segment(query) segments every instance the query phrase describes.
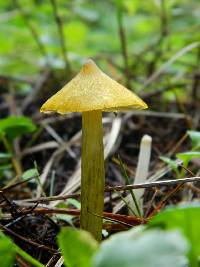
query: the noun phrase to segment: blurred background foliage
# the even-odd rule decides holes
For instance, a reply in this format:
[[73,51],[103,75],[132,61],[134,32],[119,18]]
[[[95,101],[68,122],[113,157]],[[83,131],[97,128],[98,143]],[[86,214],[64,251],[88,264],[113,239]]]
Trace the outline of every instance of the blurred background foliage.
[[[191,87],[194,72],[198,70],[200,62],[200,50],[197,43],[200,39],[200,0],[150,0],[146,1],[136,0],[56,0],[8,0],[0,2],[0,75],[4,75],[36,81],[40,73],[47,67],[61,73],[65,81],[70,79],[69,71],[77,72],[83,60],[88,57],[94,58],[106,71],[119,80],[124,80],[131,89],[138,91],[145,88],[145,92],[173,84],[172,89],[176,90],[184,97],[183,91],[179,92],[180,82],[184,84],[184,88]],[[191,44],[195,44],[188,52],[184,53],[172,64],[165,69],[165,79],[157,79],[144,85],[147,79],[166,62],[185,47]],[[24,89],[27,93],[32,87],[30,83],[22,83],[18,85],[18,89]],[[173,98],[168,91],[164,96]]]

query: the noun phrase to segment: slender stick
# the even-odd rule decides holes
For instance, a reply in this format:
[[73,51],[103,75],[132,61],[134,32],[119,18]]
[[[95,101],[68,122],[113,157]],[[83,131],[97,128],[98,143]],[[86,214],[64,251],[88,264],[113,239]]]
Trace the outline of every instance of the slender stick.
[[[122,191],[131,190],[129,189],[152,188],[158,188],[164,186],[171,186],[181,184],[198,182],[200,181],[200,177],[189,177],[185,178],[172,180],[164,180],[146,183],[136,184],[126,185],[121,186],[117,186],[111,187],[112,186],[105,187],[105,192]],[[34,203],[36,202],[41,203],[45,203],[51,201],[64,200],[70,198],[76,198],[80,197],[80,193],[76,193],[72,194],[62,195],[48,197],[44,197],[28,199],[18,200],[13,201],[18,204],[29,203]]]
[[[81,211],[80,222],[81,228],[88,231],[92,233],[95,238],[99,241],[101,240],[102,224],[102,218],[104,202],[105,173],[104,166],[103,141],[102,118],[102,111],[92,111],[90,112],[83,112],[82,117],[82,146],[81,185]],[[96,216],[96,214],[100,216]]]

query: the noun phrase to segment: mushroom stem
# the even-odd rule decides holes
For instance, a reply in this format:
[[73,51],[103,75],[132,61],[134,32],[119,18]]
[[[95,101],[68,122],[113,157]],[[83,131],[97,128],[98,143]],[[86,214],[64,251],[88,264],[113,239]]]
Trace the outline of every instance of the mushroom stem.
[[80,222],[81,228],[88,231],[99,241],[101,240],[102,232],[102,224],[103,218],[102,218],[104,202],[105,173],[104,164],[103,140],[102,117],[102,111],[91,111],[87,112],[82,112],[82,146],[81,183],[81,209]]

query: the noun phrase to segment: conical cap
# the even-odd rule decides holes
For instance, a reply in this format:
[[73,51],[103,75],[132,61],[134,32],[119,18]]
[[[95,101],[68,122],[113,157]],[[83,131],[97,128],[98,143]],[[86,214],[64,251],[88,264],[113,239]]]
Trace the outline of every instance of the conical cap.
[[68,83],[59,91],[45,102],[41,108],[41,112],[57,112],[63,114],[70,112],[84,112],[96,110],[108,111],[131,110],[143,109],[147,108],[147,104],[140,99],[139,97],[123,86],[102,72],[92,60],[88,60],[83,66],[80,72]]

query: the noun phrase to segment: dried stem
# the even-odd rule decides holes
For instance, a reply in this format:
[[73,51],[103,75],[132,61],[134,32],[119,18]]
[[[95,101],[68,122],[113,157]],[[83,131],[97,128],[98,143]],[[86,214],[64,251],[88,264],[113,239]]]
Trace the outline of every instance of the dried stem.
[[[169,186],[176,185],[184,183],[184,184],[187,183],[199,182],[200,181],[200,177],[194,177],[190,178],[186,178],[173,180],[165,180],[153,182],[138,184],[134,184],[122,186],[107,187],[105,188],[105,192],[122,191],[133,189],[150,188],[154,188],[164,186]],[[80,193],[76,193],[72,194],[64,195],[60,196],[44,197],[20,200],[14,202],[19,203],[25,202],[32,203],[36,202],[40,203],[43,203],[51,201],[64,200],[70,198],[75,198],[80,197]]]

